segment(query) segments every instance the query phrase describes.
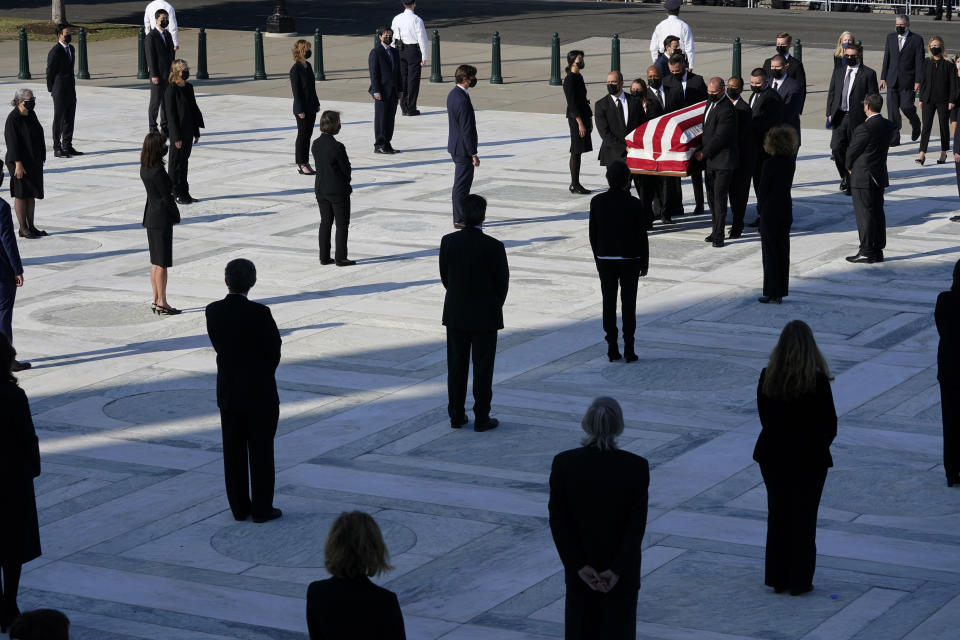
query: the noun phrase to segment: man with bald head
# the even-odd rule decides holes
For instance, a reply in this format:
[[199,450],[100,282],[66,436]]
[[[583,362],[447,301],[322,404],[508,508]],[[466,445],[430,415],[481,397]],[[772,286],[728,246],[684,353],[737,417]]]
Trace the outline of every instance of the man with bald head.
[[602,166],[607,166],[618,160],[625,159],[627,154],[625,138],[641,122],[642,106],[623,90],[623,77],[619,71],[611,71],[606,78],[607,95],[595,101],[594,113],[596,128],[602,139],[598,157]]
[[708,99],[703,121],[702,147],[696,152],[695,160],[704,162],[706,167],[705,182],[707,201],[710,208],[713,225],[712,233],[704,239],[715,247],[723,247],[728,197],[734,174],[739,165],[738,132],[737,114],[733,105],[725,96],[725,83],[721,77],[712,77],[707,86]]

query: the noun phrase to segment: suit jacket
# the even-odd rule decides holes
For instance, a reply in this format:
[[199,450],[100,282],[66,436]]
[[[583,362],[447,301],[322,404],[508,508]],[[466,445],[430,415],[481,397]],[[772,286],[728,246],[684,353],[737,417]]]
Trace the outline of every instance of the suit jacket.
[[765,160],[760,173],[761,178],[757,184],[758,206],[763,213],[760,217],[760,223],[764,230],[773,228],[778,229],[789,228],[793,223],[791,190],[797,162],[791,157],[773,156]]
[[629,95],[625,93],[627,109],[627,122],[624,121],[622,109],[618,111],[614,97],[609,94],[594,102],[596,129],[602,140],[598,155],[601,166],[606,166],[616,160],[625,158],[627,151],[625,137],[644,121],[645,115],[639,102]]
[[935,309],[935,322],[940,337],[937,356],[938,368],[938,380],[942,383],[948,383],[955,384],[960,378],[960,291],[942,291],[938,296]]
[[665,76],[663,80],[663,85],[673,88],[675,94],[671,106],[673,108],[667,108],[668,112],[680,109],[703,101],[707,99],[708,92],[704,78],[697,74],[688,71],[686,89],[684,90],[682,81],[677,81],[670,75]]
[[765,368],[760,375],[757,391],[757,400],[761,429],[753,454],[753,459],[763,465],[769,465],[783,471],[824,469],[833,466],[833,460],[829,450],[830,445],[837,435],[837,417],[829,380],[825,374],[817,373],[815,390],[792,400],[767,396],[762,390],[766,372]]
[[[861,63],[860,68],[852,84],[849,97],[849,127],[854,128],[863,122],[865,118],[862,106],[864,98],[871,93],[879,93],[878,84],[875,71]],[[834,71],[828,91],[826,116],[836,119],[842,111],[843,89],[843,82],[848,68],[838,67]]]
[[201,128],[205,127],[202,115],[197,104],[193,86],[188,81],[182,86],[172,83],[164,93],[164,104],[168,121],[169,139],[171,143],[191,138],[199,137]]
[[802,111],[804,98],[798,82],[790,77],[784,77],[777,90],[783,101],[783,108],[782,117],[783,123],[790,125],[799,131],[800,129],[800,116]]
[[170,34],[166,32],[162,37],[160,29],[152,29],[146,37],[144,46],[148,70],[151,77],[159,77],[162,83],[168,81],[170,69],[175,57],[173,40]]
[[448,118],[448,141],[447,150],[450,155],[456,157],[471,157],[478,154],[478,137],[474,109],[468,92],[456,85],[449,93],[446,101]]
[[957,70],[955,64],[948,59],[944,58],[938,61],[931,57],[924,59],[921,85],[919,91],[919,100],[924,103],[931,103],[935,101],[942,104],[954,102],[960,88],[957,76]]
[[778,92],[774,91],[770,86],[762,91],[752,93],[752,97],[748,99],[752,113],[752,121],[754,137],[757,143],[758,155],[761,155],[763,142],[770,129],[783,123],[783,102]]
[[241,294],[228,294],[223,300],[212,302],[206,308],[207,333],[217,354],[217,403],[221,409],[233,410],[275,408],[280,406],[275,379],[275,371],[281,358],[281,338],[276,324],[268,307],[262,304],[251,301]]
[[885,80],[891,89],[912,90],[915,83],[920,83],[922,79],[922,67],[925,49],[923,37],[911,31],[908,33],[902,51],[899,47],[898,34],[894,33],[888,34],[886,39],[883,59],[881,69],[880,79]]
[[74,63],[76,56],[74,45],[67,45],[71,53],[72,57],[58,41],[51,49],[47,56],[46,79],[47,90],[55,96],[63,95],[67,97],[75,95],[75,86]]
[[147,228],[160,229],[180,223],[180,214],[172,193],[172,182],[165,168],[161,164],[149,169],[141,166],[140,171],[140,176],[147,194],[142,225]]
[[310,640],[339,640],[349,638],[377,640],[405,640],[404,621],[397,597],[394,593],[373,583],[367,578],[353,579],[332,577],[325,580],[312,582],[307,589],[306,617]]
[[[661,104],[656,93],[648,89],[646,97],[646,103],[642,106],[643,112],[640,116],[640,122],[638,125],[665,114],[665,106]],[[636,98],[633,99],[638,100],[638,104],[643,104]]]
[[293,98],[293,114],[296,115],[301,113],[314,114],[319,110],[320,103],[316,92],[315,79],[312,67],[308,61],[295,62],[291,68],[289,73]]
[[641,545],[645,531],[648,504],[649,466],[647,460],[635,454],[618,449],[602,451],[597,447],[589,446],[562,452],[554,458],[550,475],[549,520],[551,531],[565,571],[567,587],[585,593],[590,590],[576,574],[586,564],[601,572],[610,569],[620,577],[612,593],[635,591],[640,587]]
[[572,119],[580,118],[585,124],[593,115],[584,80],[582,74],[578,73],[567,73],[562,84],[567,106],[566,109],[566,117]]
[[[784,69],[787,77],[791,78],[797,82],[801,91],[801,96],[799,106],[798,115],[802,113],[807,95],[807,84],[804,67],[801,60],[792,56],[787,57]],[[772,79],[771,66],[772,56],[764,61],[763,68]]]
[[503,242],[485,234],[478,227],[467,227],[442,237],[439,255],[439,265],[441,281],[446,290],[442,320],[442,324],[452,328],[475,331],[499,330],[504,327],[502,309],[508,292],[509,274],[507,259]]
[[855,129],[848,147],[846,157],[846,168],[852,171],[850,182],[851,188],[864,188],[877,187],[884,190],[889,184],[887,166],[887,157],[894,125],[882,116],[878,114],[869,118]]
[[0,514],[3,524],[0,528],[0,559],[4,564],[25,563],[41,555],[38,518],[33,481],[41,472],[39,447],[27,398],[23,390],[11,381],[0,381],[0,404],[3,408],[4,424],[0,432]]
[[619,257],[639,260],[642,273],[648,271],[649,251],[647,229],[651,227],[653,222],[652,213],[644,209],[641,201],[626,191],[618,189],[611,189],[593,197],[590,203],[589,226],[589,238],[594,257]]
[[[677,110],[672,107],[676,101],[674,97],[675,92],[673,88],[669,86],[661,85],[663,92],[663,102],[661,105],[660,98],[657,92],[648,87],[648,99],[660,106],[660,111],[658,115],[662,115],[670,111]],[[657,116],[652,116],[647,118],[650,119]]]
[[397,97],[402,89],[401,85],[400,64],[399,56],[394,48],[386,47],[378,43],[371,51],[368,57],[368,64],[370,80],[369,92],[371,96],[378,93],[385,99],[392,99]]
[[738,116],[731,102],[724,96],[714,103],[708,103],[707,110],[703,123],[702,150],[707,169],[720,170],[736,170],[739,165],[739,137],[737,125]]
[[352,193],[351,178],[351,166],[344,145],[328,134],[322,133],[314,142],[312,146],[312,152],[316,174],[315,179],[315,192],[317,196],[342,195],[348,195]]
[[661,78],[665,78],[670,74],[669,65],[669,57],[662,52],[658,54],[657,58],[654,62],[654,66],[658,69]]
[[758,151],[753,126],[753,111],[743,97],[734,104],[734,109],[737,116],[737,122],[739,161],[739,168],[752,172]]
[[4,199],[0,197],[0,281],[12,283],[15,276],[23,274],[23,268],[12,220],[12,215],[10,206]]

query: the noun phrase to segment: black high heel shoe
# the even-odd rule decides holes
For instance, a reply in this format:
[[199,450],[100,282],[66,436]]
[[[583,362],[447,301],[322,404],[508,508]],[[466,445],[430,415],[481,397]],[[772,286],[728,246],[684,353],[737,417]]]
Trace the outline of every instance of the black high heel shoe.
[[763,296],[758,298],[758,302],[763,303],[769,303],[782,304],[782,297],[767,296]]
[[19,237],[27,239],[36,239],[40,237],[40,236],[36,234],[31,230],[24,234],[23,228],[18,231]]
[[572,184],[568,187],[571,194],[579,194],[584,195],[589,194],[592,192],[579,184]]
[[182,310],[162,305],[155,305],[155,311],[160,315],[177,315],[182,313]]
[[938,164],[945,164],[947,158],[945,154],[943,157],[939,158],[938,159],[936,162]]

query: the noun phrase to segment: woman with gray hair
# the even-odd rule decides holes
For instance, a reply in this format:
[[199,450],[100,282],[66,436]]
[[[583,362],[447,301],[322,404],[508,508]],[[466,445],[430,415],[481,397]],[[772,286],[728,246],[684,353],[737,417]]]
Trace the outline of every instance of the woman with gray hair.
[[594,399],[580,423],[585,433],[581,447],[560,453],[553,460],[550,478],[549,518],[552,535],[565,570],[566,595],[565,632],[566,640],[600,638],[607,640],[635,639],[636,635],[636,610],[640,584],[641,544],[645,529],[648,503],[649,465],[645,458],[618,448],[616,440],[624,430],[623,413],[617,401],[607,396]]
[[43,183],[43,167],[46,157],[44,131],[34,111],[36,101],[32,91],[26,88],[19,88],[10,104],[14,107],[7,117],[4,130],[4,137],[6,148],[5,163],[11,175],[11,194],[15,201],[14,206],[19,226],[19,237],[32,239],[48,235],[46,231],[37,229],[34,223],[35,200],[44,198]]

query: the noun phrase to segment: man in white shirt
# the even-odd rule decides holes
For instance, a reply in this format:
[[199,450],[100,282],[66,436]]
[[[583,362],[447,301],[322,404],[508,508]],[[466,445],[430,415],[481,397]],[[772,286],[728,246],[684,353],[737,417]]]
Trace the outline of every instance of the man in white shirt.
[[667,36],[674,35],[679,38],[682,51],[686,54],[689,68],[695,68],[695,49],[693,33],[688,24],[678,18],[681,0],[665,0],[664,7],[668,14],[667,18],[660,22],[654,30],[650,43],[650,50],[653,62],[657,61],[658,56],[663,50],[663,42]]
[[425,64],[429,53],[429,43],[423,20],[415,12],[416,2],[403,0],[404,11],[393,18],[391,27],[394,34],[394,45],[398,51],[401,64],[401,84],[403,95],[400,104],[402,116],[416,116],[420,114],[416,104],[419,92],[421,69]]
[[158,10],[162,9],[167,12],[169,23],[167,31],[172,38],[174,46],[174,51],[179,50],[178,31],[177,21],[174,8],[170,3],[165,0],[152,0],[146,7],[143,20],[145,31],[148,35],[152,29],[157,29],[155,15]]

